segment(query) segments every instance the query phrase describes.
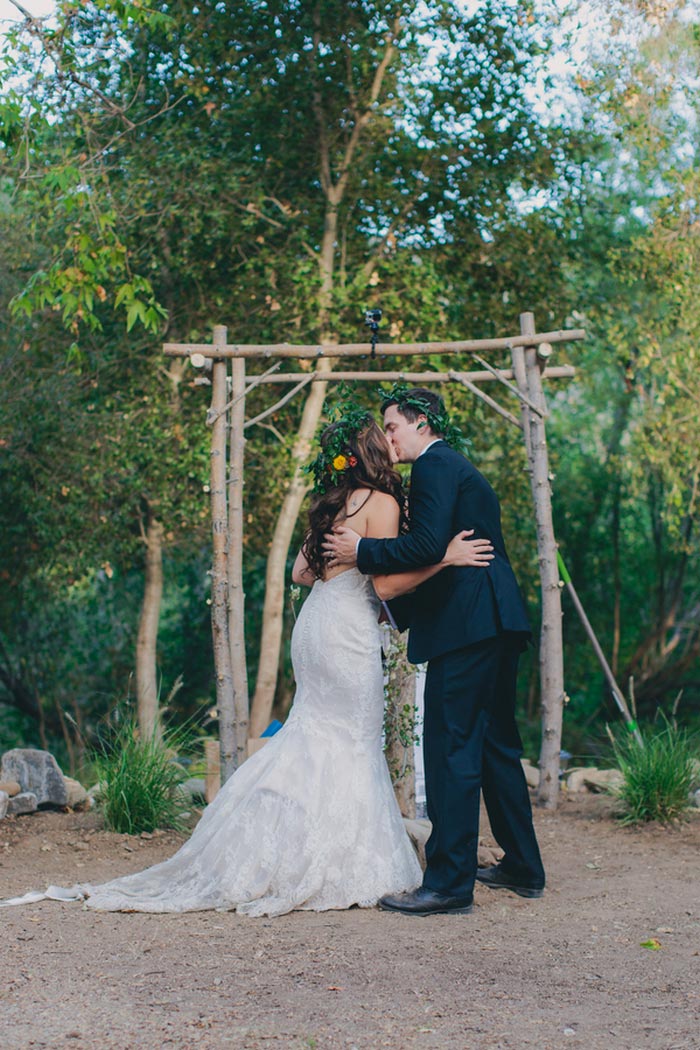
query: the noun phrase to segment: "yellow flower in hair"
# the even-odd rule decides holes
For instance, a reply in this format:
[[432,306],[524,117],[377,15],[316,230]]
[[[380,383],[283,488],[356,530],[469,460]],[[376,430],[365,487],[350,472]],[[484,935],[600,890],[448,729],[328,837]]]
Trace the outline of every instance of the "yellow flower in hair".
[[343,471],[347,466],[347,460],[345,456],[340,454],[333,459],[332,463],[334,470],[339,471]]

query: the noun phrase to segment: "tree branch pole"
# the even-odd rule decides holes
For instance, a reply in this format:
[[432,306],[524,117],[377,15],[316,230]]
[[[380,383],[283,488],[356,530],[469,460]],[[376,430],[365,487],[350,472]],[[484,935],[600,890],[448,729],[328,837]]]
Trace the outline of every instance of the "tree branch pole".
[[[261,375],[254,376],[245,380],[245,387],[239,394],[228,402],[219,413],[219,415],[228,412],[237,402],[240,398],[244,398],[257,386],[262,383],[271,375],[279,369],[281,362],[276,362]],[[207,414],[206,424],[211,426],[215,420],[212,416],[210,408]],[[197,363],[191,358],[194,367],[202,367],[205,362],[204,357]]]
[[[479,383],[497,380],[502,382],[514,379],[514,371],[509,369],[493,370],[487,371],[476,371],[444,373],[440,372],[368,371],[346,371],[336,370],[326,375],[329,383],[352,381],[383,382],[403,382],[419,385],[430,383],[440,384],[464,380]],[[299,383],[299,378],[305,373],[297,372],[283,372],[273,376],[247,377],[248,391],[254,386],[280,383],[285,384]],[[576,369],[568,364],[544,369],[542,379],[573,378],[576,374]],[[305,374],[305,381],[310,381],[320,378],[320,374],[315,371]],[[519,396],[520,400],[527,405],[528,398]],[[520,351],[522,356],[522,347],[516,347],[513,352]],[[250,425],[252,421],[247,421],[246,426]]]
[[[227,561],[228,583],[228,621],[233,687],[233,732],[234,744],[233,769],[238,768],[246,758],[249,715],[249,705],[245,637],[245,596],[243,584],[243,549],[244,529],[243,518],[245,394],[245,359],[234,359],[232,363],[232,403],[230,419],[230,464],[228,484],[228,540]],[[229,769],[224,767],[224,780],[229,776]]]
[[516,426],[520,430],[524,429],[522,423],[507,410],[503,408],[500,404],[488,395],[481,391],[473,382],[459,377],[456,373],[450,372],[448,377],[469,389],[477,398],[481,400],[507,421]]
[[[375,356],[380,357],[441,354],[450,353],[479,353],[486,350],[511,350],[516,346],[526,346],[529,338],[533,344],[568,342],[585,338],[585,329],[551,331],[537,334],[475,340],[414,343],[377,344]],[[315,344],[294,345],[290,344],[228,344],[216,347],[216,356],[227,357],[265,358],[269,357],[311,359],[369,356],[372,350],[371,343],[340,344],[323,342]],[[166,356],[190,356],[197,353],[205,357],[215,356],[212,344],[165,343],[163,348]]]
[[533,411],[541,416],[541,410],[530,401],[518,388],[508,381],[508,378],[504,372],[500,371],[492,366],[485,359],[474,353],[474,358],[480,365],[490,373],[492,377],[501,383],[522,402],[526,404]]
[[274,404],[243,424],[245,428],[258,424],[268,417],[276,412],[290,400],[302,389],[315,379],[316,373],[312,373],[306,376],[281,398]]
[[640,747],[645,746],[637,722],[633,717],[604,654],[602,648],[592,627],[559,551],[557,551],[558,566],[561,577],[566,587],[586,633],[597,657],[609,686],[614,700],[625,722],[626,727],[634,736]]
[[537,798],[540,804],[552,809],[556,808],[559,794],[559,772],[564,701],[565,697],[563,662],[562,615],[556,544],[553,525],[548,457],[544,419],[546,408],[536,343],[541,341],[535,335],[533,313],[522,313],[520,317],[521,331],[533,341],[524,347],[524,363],[527,388],[524,392],[530,401],[540,409],[540,415],[527,408],[529,419],[531,482],[536,521],[538,557],[542,596],[540,648],[540,673],[542,712],[542,740],[540,758],[540,779]]
[[[227,365],[225,360],[215,358],[212,369],[212,394],[211,411],[215,418],[212,428],[211,461],[211,483],[212,542],[213,548],[211,579],[211,601],[213,648],[216,678],[216,703],[218,716],[222,779],[224,780],[233,772],[236,754],[234,696],[228,617],[228,525],[226,483],[226,417],[222,410],[226,404],[227,390]],[[226,343],[227,332],[225,326],[215,326],[213,333],[213,349]]]

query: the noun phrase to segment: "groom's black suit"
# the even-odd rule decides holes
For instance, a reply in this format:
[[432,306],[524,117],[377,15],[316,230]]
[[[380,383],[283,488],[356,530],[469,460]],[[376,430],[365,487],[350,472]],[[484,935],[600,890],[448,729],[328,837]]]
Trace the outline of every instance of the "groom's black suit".
[[503,868],[534,888],[544,885],[544,875],[533,827],[529,796],[520,761],[522,747],[514,715],[518,655],[531,635],[524,604],[503,543],[498,499],[488,482],[466,458],[440,440],[426,449],[413,465],[409,497],[410,532],[395,539],[362,539],[358,547],[357,566],[364,573],[374,575],[398,573],[439,562],[451,538],[462,529],[474,529],[474,537],[492,541],[494,558],[488,567],[448,567],[424,583],[413,594],[389,603],[400,628],[409,627],[408,658],[415,663],[428,661],[425,695],[424,744],[428,814],[434,828],[426,848],[424,886],[447,896],[465,898],[472,892],[477,866],[479,799],[482,788],[493,833],[504,851]]

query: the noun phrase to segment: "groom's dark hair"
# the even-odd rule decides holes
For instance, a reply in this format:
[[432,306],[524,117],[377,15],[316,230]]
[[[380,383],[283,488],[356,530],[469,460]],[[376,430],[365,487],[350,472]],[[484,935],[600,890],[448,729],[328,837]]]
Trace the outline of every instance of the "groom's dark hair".
[[390,406],[395,405],[400,413],[410,422],[415,422],[420,415],[427,415],[431,429],[435,434],[441,434],[442,430],[436,429],[436,420],[445,416],[445,405],[441,395],[425,388],[410,388],[395,395],[388,395],[382,402],[381,407],[382,415]]

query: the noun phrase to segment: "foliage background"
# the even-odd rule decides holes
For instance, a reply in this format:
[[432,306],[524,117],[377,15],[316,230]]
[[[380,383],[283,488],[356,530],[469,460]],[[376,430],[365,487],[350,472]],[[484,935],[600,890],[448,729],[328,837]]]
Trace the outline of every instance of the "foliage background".
[[[692,6],[680,3],[343,3],[200,5],[164,2],[152,8],[97,0],[79,5],[60,3],[50,23],[22,22],[6,37],[0,101],[0,399],[0,747],[49,743],[71,766],[116,701],[129,694],[143,577],[143,529],[153,514],[165,524],[165,587],[158,652],[163,697],[182,676],[169,718],[205,721],[214,696],[208,599],[207,391],[160,354],[162,340],[205,340],[221,321],[242,341],[313,341],[326,322],[340,339],[361,338],[364,307],[382,306],[391,339],[482,337],[516,331],[519,311],[533,310],[539,328],[585,326],[589,338],[557,354],[579,368],[575,382],[549,387],[555,525],[566,563],[622,685],[633,675],[640,715],[649,720],[683,690],[680,715],[691,723],[700,711],[700,573],[696,541],[699,472],[697,131],[699,26]],[[472,440],[473,458],[501,495],[509,548],[536,624],[538,620],[537,567],[530,497],[521,440],[481,405],[450,389],[447,402]],[[248,439],[245,550],[249,674],[254,687],[267,546],[289,474],[290,447],[302,404],[294,402]],[[578,756],[597,754],[612,710],[599,668],[564,597],[568,706],[563,745]],[[322,141],[347,187],[340,204],[330,300],[318,267],[328,202],[319,165]],[[392,40],[396,52],[349,172],[342,163],[367,87]],[[539,734],[536,653],[521,675],[522,722],[528,754],[536,758]],[[294,691],[287,645],[293,621],[288,611],[275,711],[283,717]],[[270,399],[260,391],[250,398],[252,415]],[[415,367],[437,370],[448,363],[431,357]]]

